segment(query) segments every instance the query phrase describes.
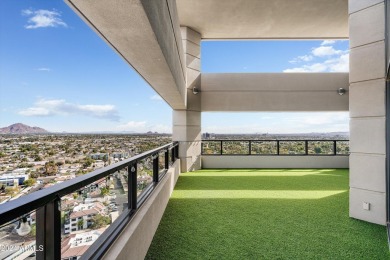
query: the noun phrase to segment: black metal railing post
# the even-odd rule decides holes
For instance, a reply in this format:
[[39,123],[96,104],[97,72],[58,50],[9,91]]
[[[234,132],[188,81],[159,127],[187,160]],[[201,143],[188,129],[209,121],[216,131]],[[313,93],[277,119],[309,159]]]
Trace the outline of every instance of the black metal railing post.
[[332,154],[337,155],[337,144],[335,139],[333,142],[333,151],[334,153]]
[[223,152],[223,142],[221,139],[220,144],[220,153],[222,156]]
[[175,161],[175,147],[172,147],[171,150],[171,160],[173,164]]
[[153,181],[154,183],[158,183],[159,181],[159,167],[158,163],[159,158],[159,154],[157,153],[158,154],[154,154],[152,158],[153,158]]
[[167,149],[164,154],[166,155],[164,155],[165,157],[165,170],[168,170],[169,168],[169,150]]
[[305,140],[305,155],[308,155],[308,140]]
[[37,259],[61,259],[61,221],[60,202],[60,198],[56,198],[56,199],[37,209],[36,214],[36,249]]
[[174,155],[175,159],[179,158],[179,144],[177,144],[174,148],[174,149],[175,157]]
[[137,208],[137,163],[133,164],[128,167],[128,179],[129,183],[128,188],[129,188],[128,193],[128,208],[132,211],[136,210]]
[[249,140],[249,150],[248,155],[251,155],[252,146],[252,142],[253,141]]
[[278,139],[277,141],[277,155],[281,154],[280,153],[280,143]]

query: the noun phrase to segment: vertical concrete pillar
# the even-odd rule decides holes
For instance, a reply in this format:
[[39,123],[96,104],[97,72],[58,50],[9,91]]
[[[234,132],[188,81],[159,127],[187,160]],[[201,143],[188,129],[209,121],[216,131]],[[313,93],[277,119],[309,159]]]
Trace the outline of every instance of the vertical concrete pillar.
[[384,225],[386,221],[386,189],[385,182],[386,170],[385,114],[386,116],[385,103],[385,9],[383,0],[349,0],[349,25],[350,47],[350,91],[349,95],[350,115],[350,217]]
[[201,150],[201,93],[193,94],[193,88],[195,87],[200,91],[200,45],[201,37],[199,33],[187,27],[181,27],[181,33],[184,53],[186,82],[187,93],[186,96],[186,110],[173,110],[173,141],[179,141],[179,157],[181,161],[182,172],[193,171],[201,168],[201,157],[200,159]]

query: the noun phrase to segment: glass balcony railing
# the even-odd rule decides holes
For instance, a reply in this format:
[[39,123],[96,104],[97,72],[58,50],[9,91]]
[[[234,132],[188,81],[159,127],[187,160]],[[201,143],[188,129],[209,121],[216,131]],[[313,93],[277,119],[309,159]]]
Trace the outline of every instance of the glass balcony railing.
[[314,156],[342,156],[349,155],[349,140],[202,140],[202,155],[271,155],[275,156],[279,155]]
[[78,177],[32,193],[0,205],[0,259],[77,259],[81,256],[87,259],[99,259],[106,251],[143,202],[152,194],[154,189],[178,156],[178,143],[176,142],[155,149]]

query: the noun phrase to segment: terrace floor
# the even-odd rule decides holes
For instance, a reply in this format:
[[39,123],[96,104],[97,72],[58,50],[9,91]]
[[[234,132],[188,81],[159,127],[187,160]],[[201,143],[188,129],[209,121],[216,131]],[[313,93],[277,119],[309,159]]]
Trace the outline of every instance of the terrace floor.
[[221,170],[210,169],[181,174],[149,250],[146,259],[390,259],[385,227],[349,218],[348,213],[348,197],[349,181],[348,170],[320,169],[263,169]]

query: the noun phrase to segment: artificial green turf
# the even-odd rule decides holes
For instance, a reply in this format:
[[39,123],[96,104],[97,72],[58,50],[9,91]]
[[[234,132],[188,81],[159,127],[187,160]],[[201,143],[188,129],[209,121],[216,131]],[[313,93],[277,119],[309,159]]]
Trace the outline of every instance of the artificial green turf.
[[390,259],[385,227],[349,218],[348,213],[348,170],[316,169],[288,170],[284,169],[254,170],[203,170],[181,174],[145,259]]

